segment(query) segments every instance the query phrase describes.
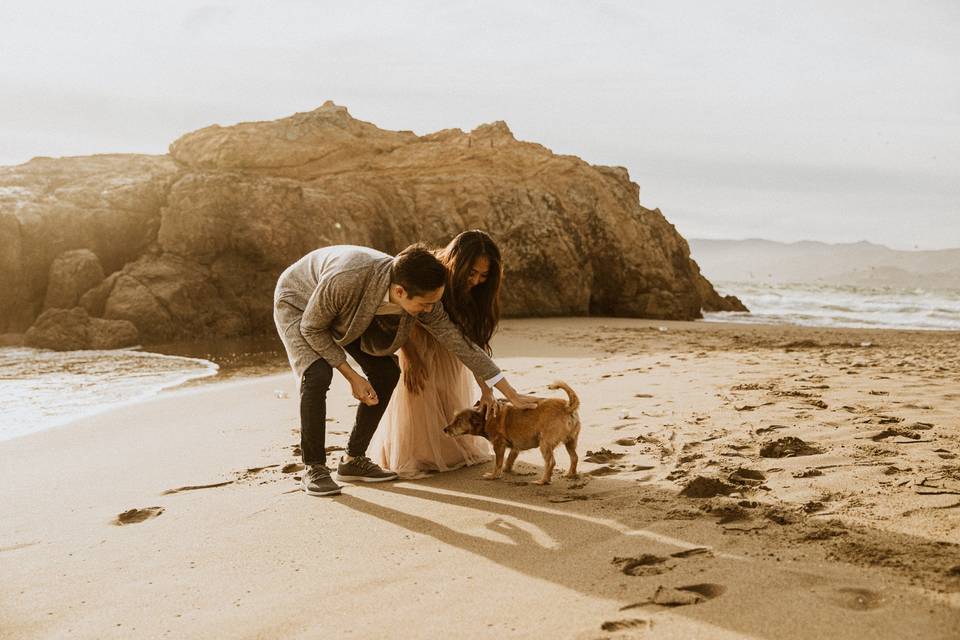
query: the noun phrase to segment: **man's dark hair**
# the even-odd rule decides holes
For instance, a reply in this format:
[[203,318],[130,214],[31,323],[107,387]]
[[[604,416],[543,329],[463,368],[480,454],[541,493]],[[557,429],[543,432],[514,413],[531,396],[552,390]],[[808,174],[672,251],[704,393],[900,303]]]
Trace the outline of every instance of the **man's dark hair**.
[[426,246],[418,243],[407,247],[394,258],[391,273],[391,282],[403,286],[409,297],[420,296],[434,291],[446,285],[447,277],[446,268]]

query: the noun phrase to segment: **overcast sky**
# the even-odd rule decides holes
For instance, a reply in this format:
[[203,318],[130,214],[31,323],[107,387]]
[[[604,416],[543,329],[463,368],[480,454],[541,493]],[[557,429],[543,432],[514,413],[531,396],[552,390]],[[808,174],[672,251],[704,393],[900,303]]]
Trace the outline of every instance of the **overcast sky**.
[[624,165],[641,188],[642,204],[661,209],[686,237],[878,242],[899,248],[960,247],[960,3],[954,1],[656,2],[523,2],[381,2],[304,0],[245,2],[3,0],[0,4],[0,164],[17,164],[37,155],[79,155],[103,152],[163,153],[178,135],[207,125],[276,118],[315,108],[330,98],[355,116],[387,129],[410,129],[422,134],[449,127],[466,128],[505,119],[517,137],[599,164]]

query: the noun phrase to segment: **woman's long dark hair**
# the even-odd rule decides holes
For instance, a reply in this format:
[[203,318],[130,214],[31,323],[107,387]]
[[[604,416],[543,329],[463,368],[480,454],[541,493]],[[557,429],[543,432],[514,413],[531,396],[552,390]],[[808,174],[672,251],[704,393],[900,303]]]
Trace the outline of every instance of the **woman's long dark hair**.
[[[499,295],[502,277],[502,261],[499,249],[488,234],[479,230],[470,230],[459,234],[445,247],[437,252],[437,256],[447,269],[447,283],[442,300],[446,312],[466,337],[486,351],[491,354],[490,342],[499,321],[500,311]],[[489,271],[486,281],[468,290],[468,282],[473,265],[479,257],[486,257],[489,262]]]

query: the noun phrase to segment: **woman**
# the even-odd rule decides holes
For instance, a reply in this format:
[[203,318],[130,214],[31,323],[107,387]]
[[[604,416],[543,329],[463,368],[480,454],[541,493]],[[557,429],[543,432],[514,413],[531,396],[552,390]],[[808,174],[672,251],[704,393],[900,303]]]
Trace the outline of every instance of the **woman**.
[[[489,446],[485,439],[473,436],[451,437],[441,432],[457,412],[474,404],[476,398],[475,383],[487,400],[492,399],[492,390],[481,380],[475,379],[456,357],[441,346],[427,331],[417,326],[400,352],[400,363],[404,383],[397,387],[370,447],[371,457],[376,463],[406,478],[421,477],[432,471],[444,471],[489,460]],[[483,231],[473,230],[461,233],[436,254],[448,269],[448,279],[442,302],[447,313],[468,339],[490,353],[490,342],[499,320],[499,295],[502,273],[500,252],[491,238]]]

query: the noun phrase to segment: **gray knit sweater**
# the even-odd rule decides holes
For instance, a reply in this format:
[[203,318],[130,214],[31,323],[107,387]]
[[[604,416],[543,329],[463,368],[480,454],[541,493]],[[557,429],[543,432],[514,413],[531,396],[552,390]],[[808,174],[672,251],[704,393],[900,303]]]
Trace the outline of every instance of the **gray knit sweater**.
[[415,317],[405,313],[386,322],[375,321],[375,313],[389,290],[393,257],[378,251],[360,246],[341,245],[325,247],[311,252],[286,269],[279,278],[274,295],[275,319],[293,368],[299,378],[310,364],[321,357],[335,368],[347,359],[342,347],[360,338],[363,351],[372,355],[394,354],[407,340],[414,322],[418,322],[480,379],[489,380],[500,374],[499,368],[482,349],[465,338],[457,326],[453,324],[441,304],[435,305],[432,311]]

